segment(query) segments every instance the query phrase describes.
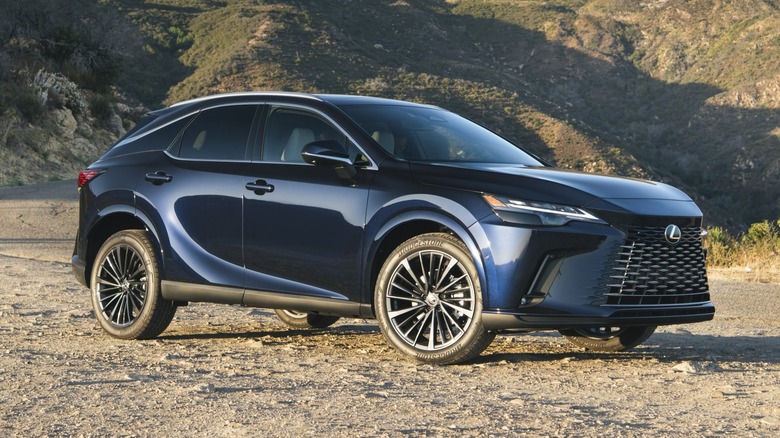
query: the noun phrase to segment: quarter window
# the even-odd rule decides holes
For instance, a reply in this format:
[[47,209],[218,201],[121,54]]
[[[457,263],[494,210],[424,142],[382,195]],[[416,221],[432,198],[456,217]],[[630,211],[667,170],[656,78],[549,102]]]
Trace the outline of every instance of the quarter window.
[[257,107],[253,105],[236,105],[203,110],[185,131],[182,137],[179,153],[179,158],[192,159],[223,160],[244,160],[246,156],[247,145],[253,120]]
[[[110,149],[103,157],[104,158],[142,152],[167,149],[176,142],[174,141],[182,130],[192,118],[192,116],[188,116],[148,133],[142,133],[140,137],[131,140],[127,143]],[[136,127],[124,138],[131,138],[132,133],[136,133],[140,131],[142,127]],[[150,123],[147,120],[146,124]]]

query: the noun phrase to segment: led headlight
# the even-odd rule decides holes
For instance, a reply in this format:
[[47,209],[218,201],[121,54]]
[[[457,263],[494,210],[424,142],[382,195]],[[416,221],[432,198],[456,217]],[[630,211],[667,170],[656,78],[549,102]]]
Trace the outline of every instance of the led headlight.
[[549,225],[563,225],[571,221],[578,221],[605,224],[606,222],[583,209],[570,206],[541,202],[520,200],[516,200],[492,195],[484,194],[483,197],[499,216],[505,221],[528,224]]

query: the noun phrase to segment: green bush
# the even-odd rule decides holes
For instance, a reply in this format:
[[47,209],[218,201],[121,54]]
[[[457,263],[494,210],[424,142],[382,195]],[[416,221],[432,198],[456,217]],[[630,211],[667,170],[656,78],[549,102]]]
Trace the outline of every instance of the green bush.
[[114,96],[109,94],[95,94],[89,98],[89,103],[90,111],[93,117],[102,122],[108,122],[113,114],[113,106],[115,102]]
[[710,228],[705,242],[708,252],[708,265],[715,267],[744,267],[754,269],[760,269],[775,270],[780,269],[780,220],[775,222],[765,221],[752,224],[747,231],[739,236],[733,236],[723,229],[718,227]]
[[47,35],[42,46],[43,54],[56,62],[71,80],[85,87],[99,91],[104,90],[116,82],[120,71],[120,64],[118,59],[108,50],[101,46],[100,42],[93,39],[88,35],[71,26],[60,26],[50,30]]
[[29,122],[39,121],[44,116],[44,108],[40,100],[30,88],[13,84],[3,84],[0,88],[0,108],[14,110]]

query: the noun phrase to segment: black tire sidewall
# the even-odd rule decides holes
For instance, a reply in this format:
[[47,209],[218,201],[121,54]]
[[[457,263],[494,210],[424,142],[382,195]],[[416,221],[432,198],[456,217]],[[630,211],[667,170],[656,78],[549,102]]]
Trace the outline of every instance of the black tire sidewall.
[[[434,363],[445,364],[461,362],[477,355],[492,341],[493,335],[487,333],[482,324],[482,290],[477,270],[473,261],[464,244],[457,239],[445,233],[430,233],[414,237],[404,242],[390,254],[379,273],[374,293],[374,303],[376,316],[382,333],[392,346],[403,353],[420,361]],[[386,292],[390,278],[399,263],[413,253],[427,250],[434,250],[444,252],[458,260],[466,270],[471,280],[474,290],[475,303],[472,321],[462,338],[452,345],[441,350],[430,352],[417,349],[405,342],[395,331],[387,314]]]

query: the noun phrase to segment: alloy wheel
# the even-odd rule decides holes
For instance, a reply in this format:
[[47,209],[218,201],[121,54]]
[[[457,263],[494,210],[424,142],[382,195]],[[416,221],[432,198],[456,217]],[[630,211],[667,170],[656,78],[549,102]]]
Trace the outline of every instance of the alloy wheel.
[[139,253],[129,245],[121,244],[113,247],[106,255],[100,264],[97,276],[97,283],[96,292],[101,312],[106,321],[117,327],[126,327],[132,324],[140,315],[147,297],[147,269]]
[[452,256],[444,252],[432,250],[423,250],[412,254],[400,261],[392,273],[386,294],[386,304],[389,319],[394,330],[407,344],[424,351],[434,351],[443,349],[457,342],[466,333],[474,318],[475,304],[474,286],[465,266]]

